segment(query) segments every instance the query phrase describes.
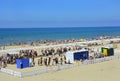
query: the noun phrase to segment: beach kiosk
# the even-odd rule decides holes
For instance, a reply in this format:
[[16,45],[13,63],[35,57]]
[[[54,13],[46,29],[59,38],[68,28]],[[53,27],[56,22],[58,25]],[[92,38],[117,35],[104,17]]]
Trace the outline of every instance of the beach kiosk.
[[70,51],[66,52],[66,62],[69,63],[74,63],[75,60],[84,60],[89,59],[89,52],[86,50],[81,50],[79,51],[71,51],[73,52]]
[[114,49],[110,47],[103,47],[102,46],[101,51],[105,56],[109,56],[114,55]]
[[21,69],[24,68],[30,67],[30,65],[29,58],[23,58],[21,59],[17,59],[16,62],[16,67]]

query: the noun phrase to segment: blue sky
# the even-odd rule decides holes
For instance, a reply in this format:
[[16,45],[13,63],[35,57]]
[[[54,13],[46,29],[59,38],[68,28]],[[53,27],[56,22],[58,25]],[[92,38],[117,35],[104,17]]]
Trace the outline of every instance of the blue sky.
[[0,28],[6,28],[13,27],[11,28],[24,27],[76,27],[101,26],[120,26],[120,0],[0,0]]

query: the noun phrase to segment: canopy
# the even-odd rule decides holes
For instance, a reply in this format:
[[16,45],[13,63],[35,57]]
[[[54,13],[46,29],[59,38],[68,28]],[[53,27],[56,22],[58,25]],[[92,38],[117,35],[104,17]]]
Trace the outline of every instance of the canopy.
[[13,51],[7,51],[3,53],[10,54],[19,54],[19,52]]

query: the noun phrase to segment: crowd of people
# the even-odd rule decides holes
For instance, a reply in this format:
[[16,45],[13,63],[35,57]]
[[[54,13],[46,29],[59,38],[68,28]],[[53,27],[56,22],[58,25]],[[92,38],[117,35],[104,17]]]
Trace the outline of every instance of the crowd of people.
[[7,67],[7,64],[15,64],[16,63],[16,59],[28,58],[32,58],[33,62],[34,65],[34,58],[37,57],[38,53],[37,55],[37,51],[33,50],[21,50],[20,49],[19,54],[8,54],[8,53],[1,56],[0,57],[0,67]]
[[[58,64],[59,61],[58,61],[60,57],[61,61],[66,59],[63,59],[65,58],[64,54],[68,51],[73,51],[82,49],[82,47],[78,45],[72,45],[74,46],[61,47],[55,48],[51,48],[41,49],[41,54],[38,54],[38,52],[34,50],[21,50],[20,49],[19,54],[5,54],[1,56],[0,57],[0,62],[2,63],[1,67],[2,66],[9,64],[15,64],[16,63],[16,59],[29,58],[33,59],[32,60],[32,66],[34,66],[36,64],[34,60],[36,57],[40,57],[39,61],[38,59],[38,64],[41,65],[45,64],[47,66],[48,64],[49,66],[52,61],[54,62],[51,64],[55,65],[53,64]],[[62,61],[61,65],[63,63]],[[59,57],[54,57],[57,56]],[[63,57],[64,55],[64,58]]]
[[61,64],[66,64],[66,59],[65,55],[60,55],[62,56],[57,57],[59,56],[52,56],[44,57],[40,57],[38,60],[38,65],[41,66],[45,65],[46,66],[51,66],[60,64],[63,65]]
[[61,47],[54,49],[56,48],[47,48],[43,50],[42,48],[41,52],[43,56],[45,56],[58,54],[60,57],[60,55],[65,53],[65,52],[73,50],[72,51],[83,49],[82,48],[82,47],[78,45],[70,45],[72,46]]
[[[15,45],[19,46],[23,46],[27,45],[34,46],[39,46],[43,44],[46,45],[51,45],[64,44],[68,43],[81,42],[86,41],[97,40],[101,40],[114,38],[116,37],[108,36],[102,36],[100,37],[93,38],[85,39],[75,39],[61,40],[43,40],[39,41],[41,40],[30,42],[14,42],[8,45],[13,46],[17,46]],[[5,44],[4,47],[0,47],[0,49],[5,49]]]
[[[7,54],[0,56],[0,67],[7,67],[7,64],[14,64],[16,63],[16,59],[27,58],[31,58],[32,60],[31,65],[34,66],[35,66],[35,64],[48,66],[51,65],[61,64],[66,63],[66,59],[64,54],[68,51],[74,51],[79,50],[83,48],[81,45],[71,45],[67,46],[63,46],[65,47],[61,46],[62,47],[48,48],[41,49],[38,51],[41,51],[40,54],[35,50],[21,50],[20,49],[19,54]],[[59,44],[63,43],[76,42],[77,40],[72,39],[72,40],[56,41],[45,41],[44,43],[48,44],[46,43],[52,44],[52,43],[56,44],[54,43],[58,44],[59,42]],[[87,43],[86,46],[103,45],[103,43],[100,44],[96,42],[94,43]],[[34,59],[37,57],[39,57],[38,62],[39,63],[35,63]],[[103,57],[98,55],[101,55],[99,54],[95,54],[94,56],[95,58],[99,57]],[[91,51],[91,49],[85,47],[83,47],[89,51]],[[115,43],[117,42],[112,41],[109,43]],[[107,39],[107,37],[104,37],[104,39]],[[117,43],[119,42],[120,42],[119,40]],[[32,43],[33,45],[35,44],[33,43]],[[93,38],[92,40],[94,40]]]

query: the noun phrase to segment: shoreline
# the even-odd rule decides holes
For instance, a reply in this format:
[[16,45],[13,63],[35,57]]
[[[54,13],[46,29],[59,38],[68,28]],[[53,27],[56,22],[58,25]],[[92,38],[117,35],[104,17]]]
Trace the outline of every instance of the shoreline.
[[46,40],[48,39],[44,40],[46,39],[42,40],[30,41],[28,41],[24,42],[26,41],[22,42],[13,42],[5,44],[0,45],[0,47],[9,46],[27,46],[25,45],[32,46],[38,46],[43,44],[47,45],[51,44],[55,45],[53,44],[61,44],[75,42],[87,41],[94,40],[100,40],[107,39],[116,38],[120,38],[120,36],[98,36],[100,37],[88,38],[79,38],[77,39],[73,38],[69,39],[65,39],[59,40],[61,39],[57,40]]
[[62,43],[58,44],[48,44],[34,45],[26,45],[18,46],[20,45],[12,46],[1,46],[5,49],[1,49],[0,52],[1,53],[9,51],[17,51],[21,50],[34,49],[50,48],[58,47],[62,47],[74,45],[81,45],[81,47],[84,46],[82,47],[87,46],[91,46],[93,43],[93,47],[96,42],[98,45],[103,45],[108,44],[112,43],[110,44],[115,43],[120,43],[120,38],[111,38],[107,39],[103,38],[105,39],[100,39],[86,40],[82,39],[81,41],[72,41],[71,43],[67,42],[69,43],[65,43],[61,44]]

